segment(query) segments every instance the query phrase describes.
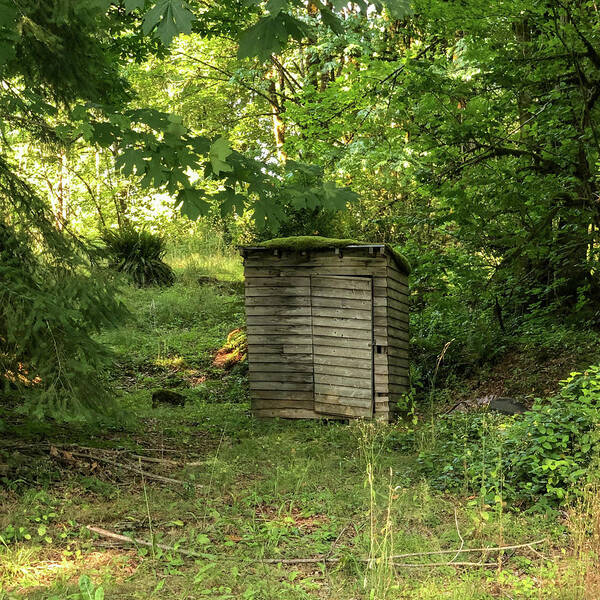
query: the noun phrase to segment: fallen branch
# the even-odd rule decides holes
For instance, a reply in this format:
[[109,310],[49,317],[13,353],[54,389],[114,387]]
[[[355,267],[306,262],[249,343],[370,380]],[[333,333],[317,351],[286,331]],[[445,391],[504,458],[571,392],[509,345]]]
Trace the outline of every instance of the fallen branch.
[[[114,533],[98,527],[87,525],[86,529],[101,536],[125,543],[151,547],[156,547],[169,551],[196,558],[207,558],[211,556],[162,544],[154,544],[145,540],[130,537]],[[342,558],[321,555],[317,557],[281,559],[282,558],[260,559],[245,559],[266,564],[304,564],[327,563],[336,564],[342,562]],[[393,566],[404,568],[428,568],[448,566],[497,566],[497,562],[459,562],[449,561],[447,562],[419,563],[404,563],[390,562]],[[545,539],[521,544],[488,548],[473,548],[463,549],[458,553],[469,552],[496,552],[513,549],[524,548],[543,543]],[[390,559],[453,553],[457,553],[457,549],[401,554],[388,557]],[[356,558],[358,562],[368,563],[378,559]],[[234,557],[219,556],[220,559],[229,560],[244,560]]]
[[132,458],[147,462],[151,462],[155,463],[164,464],[175,466],[179,466],[178,462],[174,460],[158,458],[150,457],[145,456],[136,454],[131,454]]
[[123,543],[131,544],[154,548],[159,548],[163,550],[176,552],[185,556],[196,558],[207,558],[209,555],[194,552],[158,543],[154,543],[144,540],[114,533],[101,528],[87,525],[86,527],[89,531],[101,536]]
[[[473,552],[496,552],[524,548],[529,548],[533,550],[532,546],[541,544],[546,541],[546,538],[534,541],[515,545],[511,545],[494,547],[490,547],[468,548],[460,550],[459,554]],[[449,550],[431,551],[411,553],[407,553],[390,556],[391,559],[414,557],[432,555],[452,554],[457,551],[454,549],[447,549]]]
[[456,566],[478,566],[495,567],[499,564],[495,562],[489,562],[485,563],[481,562],[455,562],[449,561],[447,562],[421,563],[398,563],[394,562],[388,563],[394,566],[402,568],[429,568],[433,567]]
[[138,468],[133,466],[117,462],[107,458],[97,456],[93,456],[89,454],[74,451],[70,451],[71,455],[85,458],[108,464],[140,474],[148,479],[152,479],[166,483],[181,485],[186,485],[187,482],[180,480],[155,474]]

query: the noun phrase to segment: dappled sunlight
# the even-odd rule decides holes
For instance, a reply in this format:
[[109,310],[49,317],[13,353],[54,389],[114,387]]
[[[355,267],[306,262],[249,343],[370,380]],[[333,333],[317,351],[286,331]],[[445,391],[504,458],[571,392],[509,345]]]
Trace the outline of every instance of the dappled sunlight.
[[78,578],[83,574],[87,574],[94,581],[110,580],[117,584],[127,578],[135,574],[142,560],[135,551],[112,548],[101,550],[87,551],[75,546],[62,552],[46,548],[28,548],[22,544],[16,547],[0,549],[0,588],[18,595],[27,595],[36,588],[54,588],[64,586],[76,586]]

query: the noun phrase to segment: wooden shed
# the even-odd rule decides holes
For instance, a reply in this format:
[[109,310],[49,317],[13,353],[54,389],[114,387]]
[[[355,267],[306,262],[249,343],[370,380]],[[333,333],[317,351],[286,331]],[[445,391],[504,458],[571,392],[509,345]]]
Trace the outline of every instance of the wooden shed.
[[262,417],[308,418],[374,418],[388,420],[401,396],[408,391],[409,381],[408,284],[409,266],[405,259],[384,244],[370,244],[316,237],[273,239],[260,245],[243,247],[247,325],[249,375],[253,414]]

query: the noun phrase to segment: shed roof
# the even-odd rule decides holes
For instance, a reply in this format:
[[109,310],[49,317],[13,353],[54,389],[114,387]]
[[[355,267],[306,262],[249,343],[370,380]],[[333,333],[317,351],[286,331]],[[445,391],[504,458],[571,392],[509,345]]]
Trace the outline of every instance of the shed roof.
[[344,239],[328,238],[320,236],[293,236],[295,237],[276,238],[269,240],[250,246],[244,246],[240,248],[241,251],[256,250],[286,250],[294,252],[298,252],[312,250],[320,250],[338,248],[376,248],[381,249],[392,257],[398,265],[406,274],[410,274],[411,270],[410,264],[407,259],[388,244],[377,244],[361,242],[356,240],[348,239]]

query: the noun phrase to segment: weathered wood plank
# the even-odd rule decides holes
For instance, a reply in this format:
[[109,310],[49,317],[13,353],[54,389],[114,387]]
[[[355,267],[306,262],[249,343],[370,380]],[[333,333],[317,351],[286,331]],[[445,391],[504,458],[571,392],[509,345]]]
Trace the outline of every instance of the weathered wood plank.
[[315,369],[317,366],[326,368],[329,366],[334,366],[345,367],[353,369],[361,369],[370,370],[369,363],[370,365],[371,352],[367,351],[364,356],[358,357],[354,355],[351,356],[327,354],[315,354],[314,359]]
[[317,325],[331,326],[342,325],[352,328],[367,329],[371,329],[371,311],[367,310],[351,309],[338,309],[315,306],[313,306],[312,317],[312,322]]
[[388,263],[387,272],[387,276],[392,279],[408,287],[409,285],[409,278],[406,274],[402,272],[394,265]]
[[[408,304],[409,299],[408,294],[396,290],[389,287],[385,287],[386,292],[379,292],[383,294],[388,298],[395,300]],[[374,287],[377,289],[377,286]]]
[[407,320],[409,319],[409,311],[406,305],[397,305],[393,303],[388,303],[391,304],[386,307],[388,316],[394,316],[401,319],[404,318]]
[[397,347],[393,347],[388,350],[393,350],[393,354],[388,354],[388,363],[391,364],[405,364],[398,361],[410,358],[409,357],[409,352],[408,347],[402,348]]
[[[372,345],[370,340],[365,340],[345,338],[341,339],[333,337],[313,335],[313,344],[314,352],[316,353],[323,354],[317,348],[334,346],[334,347],[342,349],[348,349],[368,351],[370,357],[372,352],[371,347]],[[350,356],[354,355],[350,352]]]
[[310,317],[311,313],[310,307],[307,302],[307,306],[275,306],[271,305],[261,306],[246,306],[245,308],[246,316],[305,316]]
[[336,338],[338,340],[358,340],[371,342],[372,338],[372,331],[369,329],[348,328],[341,325],[337,327],[330,327],[313,325],[313,332],[315,337],[319,337],[323,336]]
[[372,409],[373,401],[371,397],[365,398],[353,396],[341,396],[338,394],[329,395],[324,393],[322,394],[315,394],[315,404],[328,404],[330,410],[334,410],[334,407],[348,406],[361,407]]
[[266,400],[262,399],[254,399],[251,404],[253,409],[257,410],[268,409],[274,410],[277,409],[293,408],[300,409],[313,410],[314,404],[312,400],[296,400],[292,398],[283,398],[279,399],[270,399]]
[[389,338],[389,343],[387,347],[387,354],[391,356],[398,357],[405,357],[405,353],[409,348],[409,342],[405,340],[398,340],[393,338]]
[[[343,398],[355,398],[366,402],[371,400],[373,395],[372,390],[372,383],[371,379],[347,381],[345,385],[334,382],[329,382],[328,376],[315,374],[315,398],[322,399],[323,395],[332,398],[336,397]],[[338,377],[337,381],[342,381]]]
[[323,360],[332,357],[337,357],[347,359],[351,359],[372,360],[372,350],[361,349],[357,348],[350,348],[335,346],[329,346],[319,345],[314,348],[314,353],[315,357],[320,356],[319,360]]
[[362,366],[358,367],[348,366],[345,359],[343,365],[337,365],[324,361],[320,363],[315,362],[314,369],[315,377],[319,374],[332,376],[345,377],[353,377],[361,379],[369,379],[371,376],[371,368],[364,368],[364,361],[355,361]]
[[374,373],[377,375],[388,375],[389,373],[389,368],[387,364],[388,363],[379,364],[375,363],[374,366]]
[[272,297],[264,296],[250,296],[245,298],[246,307],[251,306],[264,306],[271,307],[275,306],[286,307],[292,307],[305,306],[310,307],[310,296],[307,294],[303,296],[299,295],[290,295],[286,296],[274,295]]
[[308,275],[302,276],[301,277],[297,272],[295,276],[289,276],[285,277],[281,276],[263,277],[256,277],[248,276],[245,278],[246,286],[247,287],[306,287],[310,285],[310,280]]
[[248,268],[259,267],[257,268],[312,267],[318,266],[331,267],[337,265],[348,267],[355,267],[368,268],[374,265],[381,267],[386,266],[386,262],[384,257],[369,258],[368,254],[360,256],[352,255],[348,252],[343,253],[341,257],[332,251],[318,255],[314,252],[309,255],[305,256],[289,254],[278,257],[273,255],[264,255],[260,257],[248,256],[245,261],[245,266]]
[[409,288],[407,284],[398,281],[393,278],[388,276],[387,279],[387,288],[393,290],[407,297],[409,296]]
[[390,372],[398,372],[409,368],[409,359],[401,358],[396,360],[397,361],[393,363],[391,359],[388,363],[388,367],[390,370]]
[[373,323],[375,326],[393,328],[401,331],[408,332],[408,323],[405,321],[397,319],[392,319],[385,317],[378,316],[373,318]]
[[257,389],[251,391],[252,399],[262,399],[266,400],[277,399],[281,399],[285,397],[289,397],[299,401],[302,400],[313,401],[314,395],[312,389],[309,391],[297,391],[267,390]]
[[[395,339],[408,342],[409,340],[409,333],[400,331],[392,330],[384,326],[373,326],[373,333],[376,340],[379,339],[386,340]],[[378,340],[376,343],[379,344]]]
[[310,315],[247,315],[246,322],[249,328],[252,328],[255,332],[264,326],[301,326],[306,326],[311,327],[311,320]]
[[284,345],[270,345],[250,344],[248,350],[253,361],[258,362],[265,362],[280,361],[289,362],[293,361],[300,362],[312,362],[312,344],[306,345],[302,345],[298,351],[289,350],[289,345],[284,347]]
[[325,276],[321,276],[313,274],[311,277],[311,285],[315,286],[334,287],[357,289],[371,289],[371,277],[365,274],[359,275],[344,275],[338,274]]
[[260,344],[265,345],[277,345],[281,344],[284,345],[288,344],[295,345],[307,345],[309,346],[314,342],[309,333],[305,335],[292,333],[288,335],[284,334],[278,335],[263,335],[259,333],[248,332],[247,337],[248,343],[252,345]]
[[313,387],[312,377],[310,382],[279,381],[256,381],[250,380],[249,382],[251,391],[268,390],[279,391],[280,393],[284,391],[293,392],[310,392],[312,395]]
[[264,277],[275,277],[314,276],[366,276],[387,277],[386,267],[379,264],[375,265],[361,266],[345,266],[343,262],[338,262],[327,266],[323,265],[303,266],[298,267],[288,266],[277,267],[273,266],[267,267],[245,267],[245,278]]
[[320,296],[312,296],[312,307],[324,307],[344,309],[352,309],[367,310],[369,306],[368,300],[352,298],[342,298],[334,296],[328,297]]
[[[255,383],[280,382],[287,383],[308,383],[312,384],[313,380],[313,372],[298,372],[294,373],[287,371],[280,370],[266,371],[261,371],[249,370],[248,379],[251,385]],[[270,388],[260,388],[256,387],[252,389],[272,389]]]
[[374,307],[387,307],[392,306],[397,308],[403,311],[409,311],[409,306],[408,302],[402,302],[389,297],[385,296],[373,296],[373,303]]
[[[279,371],[283,373],[313,373],[313,366],[312,361],[300,362],[294,360],[290,361],[276,356],[270,355],[270,359],[262,361],[254,360],[248,365],[249,371],[256,373],[260,372]],[[269,357],[269,355],[264,356]]]
[[389,386],[390,392],[398,392],[402,393],[409,388],[409,377],[394,376],[394,383],[390,383]]
[[322,416],[313,410],[310,410],[293,408],[291,409],[259,409],[253,410],[255,418],[274,418],[297,419],[301,419],[322,418]]
[[286,299],[289,297],[307,297],[310,292],[310,287],[306,285],[304,286],[287,286],[283,287],[271,286],[256,287],[250,286],[245,286],[245,294],[246,298],[261,296],[273,297],[274,298]]
[[345,405],[333,405],[325,403],[315,402],[315,410],[323,417],[327,416],[338,417],[370,418],[372,415],[372,407],[357,407]]
[[[342,349],[354,359],[364,358],[361,372],[366,376],[359,378],[357,371],[351,379],[347,374],[339,375],[327,370],[328,365],[324,364],[322,370],[315,365],[314,381],[315,399],[315,410],[321,412],[323,405],[333,405],[326,408],[328,413],[343,415],[348,414],[348,407],[357,406],[356,399],[362,399],[362,414],[370,415],[372,410],[372,330],[371,277],[330,277],[312,276],[311,281],[311,300],[313,316],[313,353],[317,356],[322,356],[322,352],[331,353],[335,356],[343,356]],[[362,306],[357,306],[363,321],[356,319],[356,313],[348,311],[345,315],[336,318],[335,326],[331,326],[331,320],[319,320],[320,305],[316,303],[322,298],[331,298],[334,302],[326,308],[342,308],[343,299],[361,300]],[[360,329],[356,328],[357,323],[363,323]]]
[[310,323],[305,321],[305,323],[300,325],[286,324],[276,325],[278,324],[270,324],[254,325],[248,328],[248,338],[258,336],[310,336],[312,333],[312,327]]
[[366,301],[371,302],[371,294],[370,290],[356,289],[329,288],[312,286],[311,295],[314,300],[315,297],[334,298],[342,298]]
[[[341,395],[345,395],[361,397],[371,397],[371,377],[370,373],[367,377],[353,377],[334,375],[330,373],[320,373],[314,372],[314,380],[315,384],[318,388],[320,394],[324,391],[328,393],[335,388],[335,394],[339,391]],[[357,394],[352,393],[346,394],[345,390],[357,390]]]

